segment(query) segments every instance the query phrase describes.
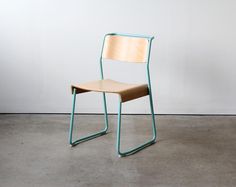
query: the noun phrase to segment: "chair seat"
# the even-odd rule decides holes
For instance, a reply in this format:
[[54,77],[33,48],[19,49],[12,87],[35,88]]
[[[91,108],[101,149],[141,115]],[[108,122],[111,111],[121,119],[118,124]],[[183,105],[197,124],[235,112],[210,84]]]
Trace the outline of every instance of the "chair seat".
[[105,80],[101,80],[89,82],[81,84],[71,85],[72,91],[72,93],[75,88],[78,95],[80,93],[92,91],[99,92],[110,93],[114,93],[119,94],[122,102],[124,102],[135,99],[140,97],[145,96],[149,94],[148,89],[148,85],[146,84],[131,84],[123,83],[108,79],[103,79]]

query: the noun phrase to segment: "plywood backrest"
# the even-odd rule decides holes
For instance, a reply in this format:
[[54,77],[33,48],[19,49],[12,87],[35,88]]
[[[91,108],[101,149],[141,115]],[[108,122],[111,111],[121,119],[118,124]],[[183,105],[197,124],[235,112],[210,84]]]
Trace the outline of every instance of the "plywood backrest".
[[102,56],[103,58],[108,59],[120,61],[142,63],[147,62],[147,61],[149,42],[147,38],[138,37],[134,37],[117,35],[107,35],[105,38]]

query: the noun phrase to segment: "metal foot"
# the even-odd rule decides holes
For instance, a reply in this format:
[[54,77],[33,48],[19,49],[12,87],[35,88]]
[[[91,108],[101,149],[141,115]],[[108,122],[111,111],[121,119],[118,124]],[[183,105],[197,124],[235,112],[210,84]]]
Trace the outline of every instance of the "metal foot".
[[85,137],[79,139],[72,142],[70,142],[70,143],[72,147],[78,145],[80,143],[93,139],[106,134],[106,130],[103,131],[89,135]]

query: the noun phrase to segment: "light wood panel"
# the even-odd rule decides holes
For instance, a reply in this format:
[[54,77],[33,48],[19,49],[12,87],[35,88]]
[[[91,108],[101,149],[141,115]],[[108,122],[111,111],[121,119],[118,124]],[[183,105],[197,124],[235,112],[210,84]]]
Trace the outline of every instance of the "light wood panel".
[[121,61],[130,62],[137,62],[142,63],[147,61],[147,58],[148,40],[144,38],[133,37],[123,36],[112,35],[108,35],[107,37],[106,35],[103,51],[103,58],[108,59]]
[[116,93],[120,95],[122,103],[123,102],[124,102],[141,97],[147,95],[148,95],[148,85],[146,84],[131,84],[123,83],[108,79],[106,79],[102,80],[94,81],[76,85],[72,85],[72,92],[74,88],[76,89],[76,93],[82,93],[92,91],[101,92],[112,93]]

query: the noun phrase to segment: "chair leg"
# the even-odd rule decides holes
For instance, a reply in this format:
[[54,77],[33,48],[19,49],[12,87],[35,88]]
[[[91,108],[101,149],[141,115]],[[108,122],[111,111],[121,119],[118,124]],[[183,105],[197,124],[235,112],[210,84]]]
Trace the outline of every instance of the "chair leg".
[[122,106],[122,102],[119,103],[118,115],[118,119],[117,136],[117,143],[116,147],[119,157],[123,157],[131,155],[153,144],[156,142],[157,135],[156,131],[155,118],[152,99],[151,93],[149,96],[150,104],[150,106],[152,118],[152,129],[153,135],[152,139],[143,144],[140,145],[134,148],[127,151],[123,152],[120,151],[120,142],[121,124],[121,116]]
[[74,146],[78,144],[92,139],[103,135],[106,134],[106,133],[108,129],[108,119],[106,103],[106,97],[104,92],[103,94],[104,110],[105,124],[105,128],[102,130],[93,134],[86,136],[74,141],[72,139],[73,131],[74,119],[74,115],[76,99],[76,89],[74,89],[73,92],[73,101],[71,117],[70,123],[69,136],[69,142],[71,146]]

